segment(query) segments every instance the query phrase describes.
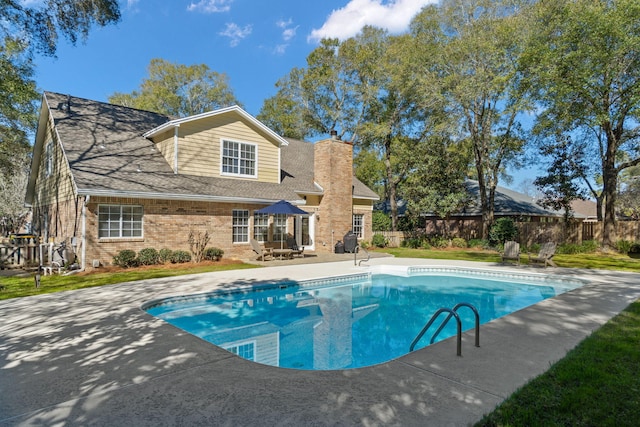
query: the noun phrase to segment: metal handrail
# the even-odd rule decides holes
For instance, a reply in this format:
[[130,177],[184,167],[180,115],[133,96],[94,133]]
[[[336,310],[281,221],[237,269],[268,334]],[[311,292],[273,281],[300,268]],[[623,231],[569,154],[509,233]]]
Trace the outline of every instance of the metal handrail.
[[[363,262],[368,262],[370,259],[370,253],[364,248],[360,246],[356,246],[356,247],[354,251],[354,265],[356,265],[361,266],[359,265]],[[367,255],[367,257],[366,259],[362,259],[359,261],[357,261],[357,254],[360,250],[364,250]]]
[[457,325],[457,355],[461,357],[461,321],[457,313],[451,309],[447,308],[441,308],[436,311],[429,321],[423,328],[413,341],[410,347],[410,353],[414,350],[415,345],[419,342],[422,337],[434,322],[439,315],[445,312],[451,313],[447,318],[447,321],[451,317],[455,317]]
[[[461,307],[466,307],[470,308],[473,312],[475,317],[475,346],[480,347],[479,335],[480,331],[480,326],[479,315],[478,311],[471,303],[462,302],[455,305],[452,309],[452,311],[457,313],[457,310]],[[452,316],[453,315],[449,314],[436,331],[432,337],[430,343],[433,344],[435,340]]]
[[461,356],[461,349],[462,323],[457,311],[461,307],[467,307],[471,309],[475,316],[475,346],[480,348],[479,335],[480,327],[479,314],[476,308],[469,303],[462,302],[455,305],[452,309],[446,308],[442,308],[438,309],[412,342],[410,348],[410,352],[414,351],[415,346],[420,340],[426,332],[433,324],[440,314],[445,313],[449,313],[448,315],[438,328],[431,338],[430,344],[433,344],[436,338],[452,317],[456,318],[457,330],[457,356]]

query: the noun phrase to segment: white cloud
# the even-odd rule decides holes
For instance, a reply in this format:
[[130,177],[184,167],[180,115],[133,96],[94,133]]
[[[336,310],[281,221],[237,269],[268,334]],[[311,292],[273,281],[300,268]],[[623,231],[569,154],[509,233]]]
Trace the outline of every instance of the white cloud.
[[207,13],[213,13],[226,12],[230,10],[230,4],[235,0],[201,0],[197,3],[191,2],[187,8],[188,11],[193,11]]
[[230,46],[233,47],[237,46],[241,40],[247,37],[251,34],[252,30],[252,25],[247,25],[241,28],[237,24],[233,23],[227,23],[225,29],[217,34],[230,38]]
[[336,38],[343,40],[356,35],[365,25],[369,25],[385,29],[392,33],[399,33],[407,29],[412,19],[424,6],[437,2],[437,0],[391,0],[383,4],[383,0],[352,0],[341,9],[333,10],[321,28],[312,30],[307,41],[318,41],[323,38]]

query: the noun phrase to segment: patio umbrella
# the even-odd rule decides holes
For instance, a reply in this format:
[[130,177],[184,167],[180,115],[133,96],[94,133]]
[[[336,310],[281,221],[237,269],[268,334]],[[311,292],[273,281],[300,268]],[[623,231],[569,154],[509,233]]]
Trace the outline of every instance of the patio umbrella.
[[[307,215],[307,212],[288,202],[284,200],[279,201],[262,209],[257,210],[256,213],[267,214],[283,214],[288,215]],[[281,240],[281,250],[283,246],[283,240]]]

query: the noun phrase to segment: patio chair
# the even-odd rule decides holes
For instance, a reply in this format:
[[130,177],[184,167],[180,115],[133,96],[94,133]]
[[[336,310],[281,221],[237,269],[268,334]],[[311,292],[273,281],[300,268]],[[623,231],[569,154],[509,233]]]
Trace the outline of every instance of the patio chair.
[[304,247],[300,248],[297,244],[297,243],[294,237],[288,237],[286,241],[287,243],[287,247],[292,250],[292,255],[294,256],[298,255],[299,256],[304,257]]
[[504,245],[504,250],[502,256],[502,262],[509,261],[507,260],[512,260],[516,262],[516,264],[520,264],[520,243],[513,241],[507,241]]
[[531,265],[535,263],[539,263],[544,264],[544,268],[549,265],[556,268],[556,265],[552,259],[555,254],[556,248],[556,243],[552,242],[545,242],[541,247],[539,252],[537,256],[532,256],[529,252],[529,262]]
[[259,255],[262,261],[265,261],[265,256],[270,256],[273,260],[273,252],[272,248],[270,248],[262,247],[257,240],[253,239],[250,239],[250,241],[252,248],[255,253]]

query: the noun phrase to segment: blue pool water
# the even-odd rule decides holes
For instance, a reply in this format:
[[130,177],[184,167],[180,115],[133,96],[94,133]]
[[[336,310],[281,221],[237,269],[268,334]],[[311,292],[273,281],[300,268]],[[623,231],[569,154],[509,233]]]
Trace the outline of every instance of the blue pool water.
[[[143,307],[147,312],[205,340],[255,362],[288,368],[315,370],[343,369],[368,366],[391,360],[408,353],[412,341],[437,310],[442,307],[451,308],[459,302],[472,303],[478,310],[482,324],[582,285],[582,283],[519,275],[503,276],[485,271],[422,269],[393,274],[367,274],[302,282],[276,283],[256,288],[177,297],[152,302]],[[465,331],[474,327],[474,316],[470,309],[463,307],[458,311]],[[441,321],[437,321],[415,348],[427,346]],[[442,339],[456,335],[455,322],[451,321],[436,339]]]

